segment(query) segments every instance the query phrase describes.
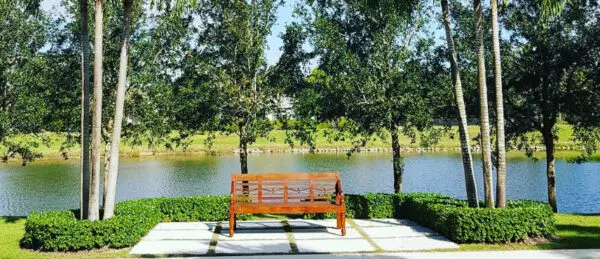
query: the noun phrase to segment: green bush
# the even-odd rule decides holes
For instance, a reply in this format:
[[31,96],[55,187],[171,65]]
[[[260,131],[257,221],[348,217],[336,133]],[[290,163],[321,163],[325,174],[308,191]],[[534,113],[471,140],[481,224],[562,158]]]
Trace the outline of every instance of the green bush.
[[529,237],[546,237],[554,235],[556,229],[552,209],[546,204],[530,201],[509,201],[505,209],[469,208],[466,201],[454,199],[446,196],[434,194],[408,194],[403,204],[402,217],[407,218],[427,227],[432,228],[453,241],[460,243],[501,243],[521,241]]
[[229,206],[230,200],[230,196],[197,196],[195,197],[187,197],[169,198],[169,202],[165,202],[161,203],[160,208],[161,212],[165,214],[167,220],[176,222],[195,221],[219,221],[228,219]]
[[87,250],[104,247],[119,248],[131,246],[135,244],[157,224],[166,221],[212,221],[223,220],[228,218],[229,196],[195,196],[182,198],[154,198],[125,201],[118,203],[115,209],[115,216],[110,219],[92,222],[88,220],[78,220],[76,211],[62,211],[34,212],[29,215],[25,224],[25,233],[20,242],[22,247],[32,249],[44,251],[70,251]]
[[[459,243],[478,243],[483,242],[492,243],[515,242],[530,237],[543,237],[552,236],[556,230],[552,210],[547,204],[530,201],[509,201],[506,209],[469,208],[467,202],[439,194],[412,193],[408,194],[383,194],[345,195],[346,217],[363,219],[376,218],[406,218],[430,228]],[[195,197],[155,198],[125,201],[117,204],[114,217],[106,220],[92,222],[87,220],[77,220],[77,211],[62,211],[34,212],[28,216],[25,226],[25,234],[21,241],[21,247],[45,251],[71,251],[86,250],[105,247],[120,248],[134,245],[159,222],[210,221],[228,220],[229,196],[193,196]],[[304,218],[335,218],[335,213],[307,214]]]

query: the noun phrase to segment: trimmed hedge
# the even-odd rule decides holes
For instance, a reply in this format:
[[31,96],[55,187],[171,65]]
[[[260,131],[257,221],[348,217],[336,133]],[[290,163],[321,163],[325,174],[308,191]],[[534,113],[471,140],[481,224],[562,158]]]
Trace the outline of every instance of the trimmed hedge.
[[154,198],[124,201],[116,204],[115,216],[109,219],[99,221],[79,220],[76,211],[62,211],[34,212],[29,215],[25,224],[25,233],[20,242],[21,247],[44,251],[75,251],[106,247],[115,248],[121,248],[134,245],[156,225],[161,222],[204,221],[220,221],[228,218],[229,196],[195,196],[193,197],[171,198]]
[[[406,218],[430,228],[459,243],[499,243],[520,241],[530,237],[546,237],[554,235],[556,229],[552,209],[547,205],[539,202],[527,201],[509,201],[507,209],[468,208],[466,201],[437,194],[417,193],[408,194],[383,194],[345,195],[347,217],[364,219],[375,218]],[[34,212],[27,218],[24,236],[21,241],[21,247],[44,251],[70,251],[87,250],[105,247],[120,248],[134,245],[157,224],[162,222],[209,221],[228,220],[229,196],[194,196],[192,197],[154,198],[125,201],[117,204],[115,216],[111,219],[99,221],[77,220],[77,211],[51,211],[39,213]],[[335,214],[306,214],[304,218],[335,218]]]
[[422,225],[433,229],[452,240],[459,243],[501,243],[521,241],[529,237],[549,237],[554,235],[556,230],[555,221],[551,207],[543,203],[531,201],[508,201],[506,209],[469,208],[467,202],[438,194],[421,194],[404,195],[405,197],[400,216],[414,221]]

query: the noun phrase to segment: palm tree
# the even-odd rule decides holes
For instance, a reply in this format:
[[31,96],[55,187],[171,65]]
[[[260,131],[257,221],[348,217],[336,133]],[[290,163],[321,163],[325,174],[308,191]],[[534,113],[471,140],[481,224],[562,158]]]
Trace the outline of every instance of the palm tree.
[[496,98],[496,120],[497,162],[496,206],[499,208],[506,208],[506,171],[505,136],[504,114],[503,93],[502,79],[501,60],[498,23],[498,0],[491,0],[491,12],[492,34],[493,47],[494,65],[495,92]]
[[491,154],[491,147],[489,121],[486,78],[485,71],[485,57],[483,39],[483,13],[481,0],[474,0],[474,6],[476,18],[476,25],[475,30],[476,34],[478,73],[478,83],[480,103],[480,130],[482,147],[483,167],[484,189],[485,203],[487,207],[494,207],[494,203],[492,187],[493,186]]
[[89,79],[90,75],[90,68],[89,70],[90,60],[88,30],[88,2],[85,0],[79,0],[80,14],[80,27],[81,57],[82,63],[81,67],[82,79],[81,128],[81,148],[80,199],[80,219],[88,219],[88,209],[90,186],[89,187],[90,179],[90,137],[89,133],[90,129],[89,115],[90,111],[89,93],[90,83]]
[[470,147],[470,140],[468,130],[467,117],[462,88],[462,84],[460,76],[460,69],[458,65],[458,60],[456,51],[454,46],[454,42],[450,25],[450,16],[447,0],[441,0],[443,22],[444,26],[448,48],[448,55],[451,66],[452,79],[455,99],[458,109],[459,121],[459,131],[463,164],[465,177],[465,186],[470,207],[478,207],[477,189],[475,179],[472,159],[472,155]]
[[89,220],[94,221],[99,219],[99,206],[101,160],[101,140],[102,106],[102,102],[103,54],[103,0],[95,0],[94,40],[94,91],[93,89],[94,99],[93,103],[94,105],[92,123],[92,131],[91,170],[89,204]]
[[107,219],[113,216],[116,197],[116,187],[118,175],[119,159],[119,150],[122,124],[124,113],[124,106],[126,89],[128,58],[128,50],[132,13],[132,8],[133,0],[123,0],[124,12],[124,26],[122,43],[120,55],[119,71],[118,76],[116,101],[112,136],[110,154],[110,159],[108,164],[108,168],[107,182],[105,182],[106,190],[106,197],[104,205],[104,212],[103,219]]

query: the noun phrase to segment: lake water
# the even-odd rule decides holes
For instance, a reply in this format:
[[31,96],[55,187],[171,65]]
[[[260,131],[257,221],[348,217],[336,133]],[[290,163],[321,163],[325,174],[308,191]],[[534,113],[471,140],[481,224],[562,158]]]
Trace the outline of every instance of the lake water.
[[[203,155],[166,157],[161,156],[122,160],[117,190],[117,200],[135,199],[147,197],[180,196],[218,194],[228,194],[230,174],[239,172],[239,164],[237,156],[233,155],[207,156]],[[33,211],[68,209],[78,207],[79,187],[79,165],[77,159],[68,161],[41,161],[32,163],[24,167],[14,163],[0,165],[0,215],[26,215]],[[307,154],[275,153],[249,156],[249,168],[251,173],[283,172],[341,172],[344,193],[388,192],[393,192],[391,153],[368,153],[356,154],[349,158],[343,154]],[[407,155],[404,182],[404,192],[435,192],[465,199],[464,177],[461,159],[458,154],[439,153]],[[559,212],[588,213],[600,213],[600,162],[571,164],[559,159],[556,164],[557,170],[557,189]],[[545,201],[547,192],[545,172],[545,159],[537,162],[523,158],[508,160],[507,193],[509,199],[525,199]],[[476,169],[479,197],[483,197],[481,170],[481,161],[476,159]]]

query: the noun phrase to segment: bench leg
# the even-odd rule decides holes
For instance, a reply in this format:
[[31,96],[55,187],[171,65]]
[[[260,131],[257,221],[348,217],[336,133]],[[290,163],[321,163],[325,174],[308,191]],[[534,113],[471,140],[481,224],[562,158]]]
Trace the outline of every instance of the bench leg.
[[336,218],[336,228],[339,229],[341,228],[341,213],[337,213]]
[[235,223],[235,215],[234,213],[230,213],[229,218],[229,233],[230,237],[233,237],[234,233]]
[[341,223],[341,228],[342,236],[345,236],[346,234],[346,222],[345,213],[341,213],[340,215],[341,221],[340,219]]

